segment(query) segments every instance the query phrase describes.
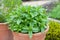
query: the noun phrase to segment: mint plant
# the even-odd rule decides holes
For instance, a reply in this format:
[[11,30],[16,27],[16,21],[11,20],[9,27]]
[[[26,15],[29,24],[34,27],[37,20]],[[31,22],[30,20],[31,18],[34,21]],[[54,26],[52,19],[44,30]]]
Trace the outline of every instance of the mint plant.
[[39,6],[39,7],[25,6],[21,6],[17,8],[15,8],[10,14],[9,12],[6,16],[6,22],[9,23],[10,28],[12,31],[22,33],[29,34],[30,38],[32,38],[32,34],[40,32],[44,32],[46,30],[47,24],[47,18],[48,18],[46,14],[46,10],[43,8]]

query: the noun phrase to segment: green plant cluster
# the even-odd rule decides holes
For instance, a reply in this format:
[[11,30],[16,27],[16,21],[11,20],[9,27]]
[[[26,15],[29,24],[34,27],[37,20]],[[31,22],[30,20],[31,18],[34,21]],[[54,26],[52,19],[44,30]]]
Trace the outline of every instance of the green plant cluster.
[[1,23],[5,22],[5,18],[4,17],[1,13],[0,11],[0,23]]
[[22,0],[3,0],[3,2],[4,6],[8,7],[12,7],[19,6],[21,4]]
[[49,13],[51,18],[59,19],[60,21],[60,2],[59,2],[56,7],[53,8],[50,12],[51,13]]
[[46,29],[47,23],[47,19],[46,10],[43,8],[39,6],[40,7],[27,6],[21,6],[15,9],[10,13],[6,15],[7,24],[8,22],[10,24],[10,28],[12,31],[24,33],[28,33],[31,39],[33,33],[42,32]]
[[5,17],[4,16],[8,13],[9,13],[16,7],[21,5],[22,4],[22,0],[0,0],[0,22],[5,22]]
[[21,5],[22,4],[22,0],[2,0],[1,3],[2,5],[3,3],[3,9],[1,10],[6,11],[6,13],[11,11],[12,9],[13,11],[13,7],[14,8]]
[[47,34],[46,40],[60,40],[60,23],[52,21],[50,21],[49,26],[50,28],[48,33]]

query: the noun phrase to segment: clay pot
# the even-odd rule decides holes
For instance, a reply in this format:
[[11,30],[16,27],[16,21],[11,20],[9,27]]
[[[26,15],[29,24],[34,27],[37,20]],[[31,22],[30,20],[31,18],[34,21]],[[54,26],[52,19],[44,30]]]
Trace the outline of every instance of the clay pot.
[[43,32],[37,33],[32,35],[34,36],[30,39],[28,34],[25,34],[13,32],[7,28],[10,27],[5,23],[0,23],[0,40],[44,40],[46,36],[46,34],[48,31],[49,27],[47,27],[47,29]]
[[13,32],[14,38],[14,40],[45,40],[46,34],[48,31],[49,27],[47,27],[47,29],[43,32],[37,33],[32,35],[34,36],[30,39],[28,34],[25,34]]
[[0,23],[0,40],[13,40],[13,37],[12,32],[8,29],[8,25],[5,23]]

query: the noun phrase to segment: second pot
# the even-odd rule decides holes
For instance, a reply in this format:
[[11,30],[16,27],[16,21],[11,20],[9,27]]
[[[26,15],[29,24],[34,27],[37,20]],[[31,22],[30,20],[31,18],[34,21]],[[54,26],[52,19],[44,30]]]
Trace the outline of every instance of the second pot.
[[4,23],[0,23],[0,40],[13,40],[13,36],[12,32],[8,29],[8,24]]

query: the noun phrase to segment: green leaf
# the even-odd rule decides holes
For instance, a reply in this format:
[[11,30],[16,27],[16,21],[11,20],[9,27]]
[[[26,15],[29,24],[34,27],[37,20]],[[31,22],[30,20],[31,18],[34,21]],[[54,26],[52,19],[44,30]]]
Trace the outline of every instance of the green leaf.
[[45,31],[44,27],[41,27],[41,32],[44,32]]
[[36,32],[34,33],[39,32],[39,28],[37,27],[35,28],[33,28],[33,32]]
[[21,22],[21,20],[18,19],[17,22],[18,26]]
[[29,31],[25,30],[21,30],[22,33],[27,33]]
[[29,31],[29,36],[31,40],[32,37],[32,33],[33,35],[32,31]]
[[23,27],[21,32],[23,33],[27,33],[28,31],[28,27]]

